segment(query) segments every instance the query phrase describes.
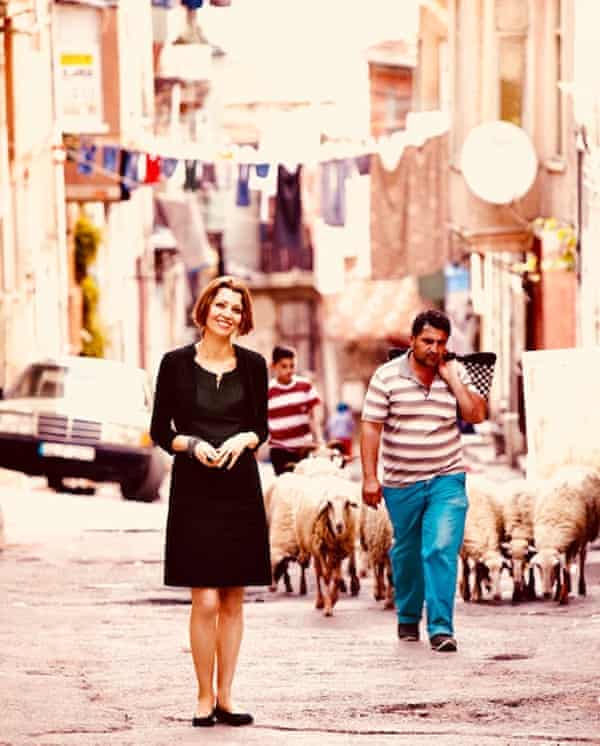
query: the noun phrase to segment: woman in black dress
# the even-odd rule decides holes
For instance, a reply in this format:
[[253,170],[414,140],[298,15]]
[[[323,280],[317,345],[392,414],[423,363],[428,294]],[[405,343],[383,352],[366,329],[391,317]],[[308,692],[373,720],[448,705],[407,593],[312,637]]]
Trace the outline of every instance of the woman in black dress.
[[193,307],[193,320],[201,331],[201,341],[166,353],[159,367],[151,429],[152,439],[174,457],[166,535],[165,584],[191,588],[192,603],[190,623],[191,648],[199,690],[193,726],[212,726],[218,721],[233,725],[251,724],[252,715],[235,711],[231,699],[231,689],[242,636],[244,585],[268,585],[271,581],[268,532],[255,450],[267,437],[267,366],[263,356],[233,343],[234,337],[253,330],[252,302],[246,285],[231,277],[219,277],[208,284]]

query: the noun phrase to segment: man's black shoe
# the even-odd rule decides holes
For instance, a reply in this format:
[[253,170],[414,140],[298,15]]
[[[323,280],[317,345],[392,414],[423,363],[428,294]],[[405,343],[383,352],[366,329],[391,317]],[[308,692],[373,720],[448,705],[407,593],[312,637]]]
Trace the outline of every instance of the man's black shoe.
[[457,652],[457,642],[451,635],[445,634],[437,634],[430,638],[431,649],[437,652]]
[[415,642],[419,640],[419,625],[416,623],[398,623],[397,628],[397,632],[399,640],[409,642]]

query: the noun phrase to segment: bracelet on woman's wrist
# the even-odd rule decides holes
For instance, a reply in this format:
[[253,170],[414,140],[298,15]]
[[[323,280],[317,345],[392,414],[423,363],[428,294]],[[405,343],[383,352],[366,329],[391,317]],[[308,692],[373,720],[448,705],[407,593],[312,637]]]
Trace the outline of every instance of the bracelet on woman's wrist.
[[195,437],[189,437],[188,440],[186,450],[188,456],[193,459],[196,458],[195,451],[197,445],[200,441],[200,439]]

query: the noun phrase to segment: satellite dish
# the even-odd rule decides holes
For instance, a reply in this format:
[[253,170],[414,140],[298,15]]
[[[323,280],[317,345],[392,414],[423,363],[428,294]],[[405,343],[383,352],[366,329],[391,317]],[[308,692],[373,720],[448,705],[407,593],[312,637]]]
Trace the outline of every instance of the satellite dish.
[[495,204],[507,204],[524,196],[531,188],[536,178],[538,161],[535,150],[527,133],[519,127],[511,123],[499,120],[481,124],[470,131],[463,145],[461,156],[461,169],[468,187],[477,196],[484,201]]

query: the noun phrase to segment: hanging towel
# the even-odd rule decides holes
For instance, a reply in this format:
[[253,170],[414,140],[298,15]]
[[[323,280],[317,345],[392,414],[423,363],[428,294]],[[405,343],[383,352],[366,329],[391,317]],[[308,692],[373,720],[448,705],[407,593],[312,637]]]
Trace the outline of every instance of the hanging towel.
[[103,168],[108,171],[113,172],[117,172],[119,160],[118,161],[119,153],[119,148],[115,146],[103,146],[102,156]]
[[246,207],[251,204],[249,186],[249,179],[250,167],[246,164],[238,164],[238,176],[237,189],[236,204],[237,206]]
[[161,158],[161,172],[164,177],[168,179],[172,177],[176,169],[179,161],[175,158]]
[[408,275],[417,277],[430,274],[444,267],[448,259],[449,251],[447,220],[447,135],[428,139],[422,146],[406,145],[396,166],[390,170],[386,168],[380,154],[374,154],[371,163],[371,218],[370,223],[372,270],[373,279],[398,279]]
[[333,226],[344,226],[346,221],[346,196],[345,181],[351,170],[351,163],[347,160],[335,160],[322,163],[321,175],[321,210],[323,219],[326,224]]
[[146,171],[144,183],[149,184],[154,184],[159,182],[161,170],[161,161],[160,156],[153,156],[146,153]]
[[96,156],[97,146],[94,144],[82,142],[79,149],[78,163],[77,170],[79,174],[89,175],[93,173],[95,160]]

